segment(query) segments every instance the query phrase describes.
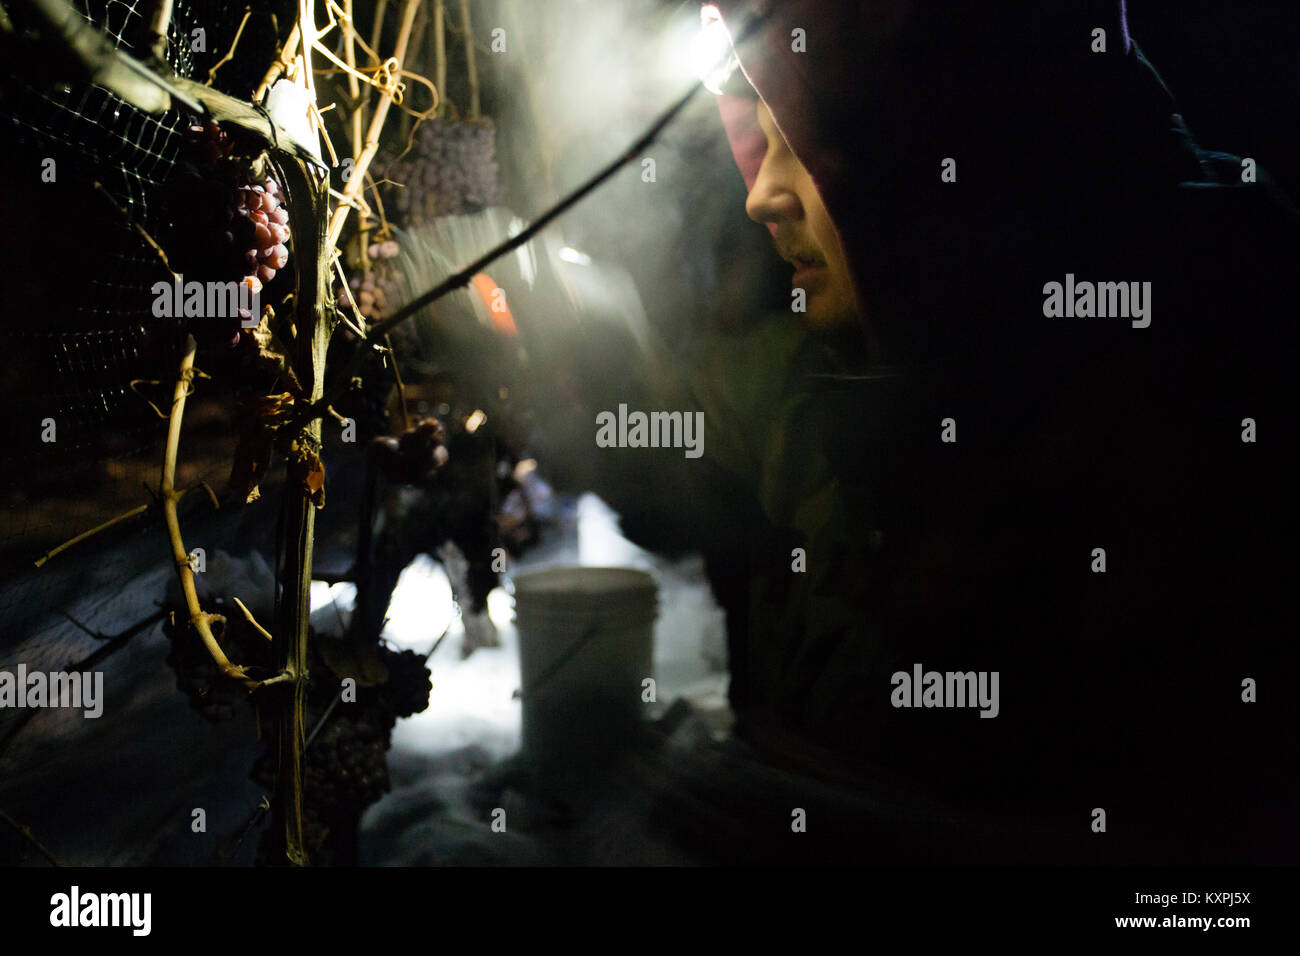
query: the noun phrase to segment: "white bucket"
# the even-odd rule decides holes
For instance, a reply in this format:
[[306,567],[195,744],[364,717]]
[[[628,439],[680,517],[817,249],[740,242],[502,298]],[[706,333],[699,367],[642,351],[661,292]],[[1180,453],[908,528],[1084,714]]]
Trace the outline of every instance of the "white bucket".
[[523,753],[533,765],[558,769],[589,764],[608,758],[635,735],[643,714],[643,680],[652,677],[653,628],[657,613],[657,583],[649,573],[628,568],[558,567],[523,573],[514,579],[515,607],[520,649]]

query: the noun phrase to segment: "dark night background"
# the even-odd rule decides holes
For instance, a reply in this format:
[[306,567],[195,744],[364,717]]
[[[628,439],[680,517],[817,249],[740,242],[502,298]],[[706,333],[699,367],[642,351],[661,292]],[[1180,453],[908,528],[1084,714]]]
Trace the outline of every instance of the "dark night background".
[[1132,34],[1172,90],[1191,129],[1204,147],[1256,158],[1282,183],[1294,200],[1300,189],[1300,75],[1297,69],[1297,53],[1300,49],[1300,18],[1293,4],[1255,0],[1225,3],[1208,0],[1128,0],[1128,12]]

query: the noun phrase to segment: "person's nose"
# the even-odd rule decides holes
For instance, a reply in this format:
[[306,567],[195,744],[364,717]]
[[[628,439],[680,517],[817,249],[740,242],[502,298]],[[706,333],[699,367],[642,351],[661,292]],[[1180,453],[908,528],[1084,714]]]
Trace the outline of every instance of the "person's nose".
[[745,208],[749,218],[756,222],[766,224],[770,232],[775,235],[781,223],[793,223],[804,217],[804,211],[793,185],[787,163],[783,162],[779,150],[768,149],[747,199]]

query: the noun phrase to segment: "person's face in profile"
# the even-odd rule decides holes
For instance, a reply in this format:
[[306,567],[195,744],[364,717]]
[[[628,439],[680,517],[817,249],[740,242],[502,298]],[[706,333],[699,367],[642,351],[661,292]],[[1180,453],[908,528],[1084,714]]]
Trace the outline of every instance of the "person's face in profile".
[[841,326],[854,320],[858,308],[846,259],[838,232],[827,211],[808,171],[795,156],[774,123],[766,105],[760,100],[757,105],[757,119],[767,141],[766,153],[746,203],[746,213],[755,222],[771,224],[778,253],[796,269],[792,279],[792,288],[803,288],[806,294],[805,322],[814,330]]

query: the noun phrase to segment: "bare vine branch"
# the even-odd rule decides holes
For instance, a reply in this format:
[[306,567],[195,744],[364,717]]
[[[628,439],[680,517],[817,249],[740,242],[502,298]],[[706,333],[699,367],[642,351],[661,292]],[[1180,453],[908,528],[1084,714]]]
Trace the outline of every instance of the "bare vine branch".
[[285,678],[284,673],[267,681],[258,681],[248,676],[246,668],[229,661],[213,634],[213,623],[224,623],[224,616],[204,612],[199,604],[193,569],[181,535],[177,506],[182,494],[175,490],[175,475],[181,426],[185,405],[195,373],[194,362],[196,344],[192,336],[187,336],[173,395],[161,484],[161,497],[174,563],[190,616],[190,622],[222,674],[240,683],[250,691]]

